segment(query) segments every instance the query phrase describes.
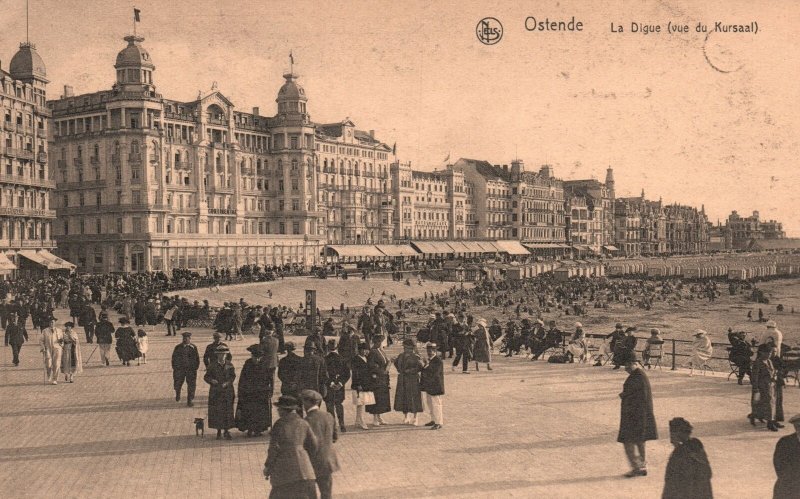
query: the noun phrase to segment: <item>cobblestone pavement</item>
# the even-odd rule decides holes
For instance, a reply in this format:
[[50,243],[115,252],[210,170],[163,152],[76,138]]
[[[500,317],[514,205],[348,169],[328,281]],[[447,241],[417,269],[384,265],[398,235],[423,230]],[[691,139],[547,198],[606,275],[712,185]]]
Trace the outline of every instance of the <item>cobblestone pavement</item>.
[[[679,415],[691,420],[708,451],[714,474],[715,497],[770,497],[774,476],[770,459],[778,437],[788,433],[788,428],[778,433],[752,429],[744,416],[749,412],[749,390],[719,376],[695,376],[666,370],[650,372],[661,439],[648,444],[649,477],[622,479],[627,466],[621,446],[615,442],[619,413],[619,397],[625,372],[585,365],[560,365],[498,358],[492,372],[446,373],[445,427],[438,431],[402,426],[402,414],[391,413],[386,427],[365,431],[352,429],[354,410],[346,404],[346,415],[350,429],[336,445],[343,469],[334,476],[336,497],[660,497],[665,464],[669,454],[668,420]],[[232,497],[263,497],[269,489],[261,474],[268,438],[247,439],[235,431],[233,441],[216,441],[212,430],[203,439],[194,435],[193,417],[206,417],[207,387],[200,378],[195,408],[174,401],[169,358],[175,339],[164,337],[163,327],[151,333],[151,349],[147,365],[100,367],[98,352],[74,384],[43,385],[37,332],[22,350],[22,365],[12,368],[10,347],[0,349],[0,488],[2,497],[149,497]],[[800,389],[787,387],[785,406],[788,415],[800,412]],[[231,343],[238,373],[252,338]],[[202,349],[210,340],[210,331],[195,331],[194,342]],[[85,361],[95,345],[82,345]]]

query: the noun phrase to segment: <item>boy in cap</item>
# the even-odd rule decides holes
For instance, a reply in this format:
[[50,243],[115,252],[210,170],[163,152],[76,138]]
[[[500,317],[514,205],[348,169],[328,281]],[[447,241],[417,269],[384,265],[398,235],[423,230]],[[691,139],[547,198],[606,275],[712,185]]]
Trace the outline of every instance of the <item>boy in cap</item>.
[[316,499],[316,478],[310,456],[316,455],[318,447],[317,439],[309,424],[297,414],[300,407],[296,398],[283,394],[275,404],[279,417],[271,430],[268,451],[263,472],[265,478],[271,482],[270,499],[283,498]]
[[301,393],[301,399],[306,415],[305,419],[311,428],[317,440],[317,449],[315,453],[309,453],[316,478],[317,486],[319,487],[321,499],[330,499],[332,495],[332,473],[340,469],[336,452],[333,447],[338,438],[334,418],[328,413],[319,410],[323,398],[317,391],[305,389]]

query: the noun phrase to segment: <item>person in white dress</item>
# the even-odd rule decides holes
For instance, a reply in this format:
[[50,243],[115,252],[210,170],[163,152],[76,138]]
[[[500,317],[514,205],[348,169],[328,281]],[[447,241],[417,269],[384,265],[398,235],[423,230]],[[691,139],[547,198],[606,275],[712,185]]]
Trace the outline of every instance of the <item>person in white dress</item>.
[[146,333],[143,329],[139,329],[137,333],[137,337],[136,342],[138,350],[141,355],[137,361],[137,365],[147,364],[146,356],[149,349],[149,339]]

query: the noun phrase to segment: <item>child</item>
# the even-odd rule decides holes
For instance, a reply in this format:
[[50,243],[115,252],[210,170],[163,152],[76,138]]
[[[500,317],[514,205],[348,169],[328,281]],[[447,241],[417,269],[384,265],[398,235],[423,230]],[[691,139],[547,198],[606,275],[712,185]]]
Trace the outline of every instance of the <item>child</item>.
[[141,365],[142,361],[146,365],[146,355],[149,348],[149,341],[148,337],[146,333],[143,329],[139,329],[138,332],[136,341],[138,352],[139,350],[140,356],[137,360],[137,365]]

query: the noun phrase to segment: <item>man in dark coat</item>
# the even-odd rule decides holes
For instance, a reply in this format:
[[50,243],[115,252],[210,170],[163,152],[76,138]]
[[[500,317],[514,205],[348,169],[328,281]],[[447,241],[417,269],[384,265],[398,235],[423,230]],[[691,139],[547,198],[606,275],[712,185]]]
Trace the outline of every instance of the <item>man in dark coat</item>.
[[316,352],[323,357],[327,353],[325,340],[321,333],[321,328],[318,326],[313,326],[312,332],[307,336],[305,341],[304,348],[313,347]]
[[13,359],[12,362],[15,367],[19,365],[19,355],[21,348],[25,341],[28,341],[28,335],[24,325],[20,325],[16,323],[16,314],[9,314],[6,319],[5,338],[5,344],[11,346]]
[[86,337],[86,343],[93,343],[93,337],[95,333],[95,326],[97,322],[96,313],[90,302],[86,302],[84,305],[79,317],[78,325],[83,327]]
[[345,385],[350,378],[350,371],[348,366],[337,350],[335,340],[331,339],[328,343],[328,353],[325,358],[325,365],[328,376],[328,380],[327,393],[325,397],[326,408],[328,413],[334,417],[334,422],[338,416],[339,426],[342,432],[346,432],[343,404],[345,396]]
[[358,344],[360,343],[360,339],[351,325],[345,320],[342,325],[339,342],[337,350],[339,355],[349,370],[353,358],[358,355]]
[[692,427],[690,423],[683,418],[678,417],[670,420],[670,439],[674,447],[666,468],[665,483],[661,499],[712,499],[713,496],[711,482],[712,473],[709,461],[703,446],[699,439],[691,438]]
[[208,428],[217,429],[217,439],[224,438],[228,440],[233,439],[228,430],[235,426],[234,402],[235,394],[233,383],[236,377],[235,370],[232,364],[227,358],[230,352],[226,345],[220,344],[214,352],[215,358],[209,365],[203,380],[210,385],[208,399]]
[[108,316],[106,312],[101,312],[99,318],[100,319],[95,328],[95,334],[100,352],[100,360],[102,365],[110,366],[110,353],[113,342],[113,337],[115,329],[112,323],[108,320]]
[[288,355],[279,360],[277,372],[278,377],[281,382],[281,394],[299,398],[300,389],[299,383],[303,359],[295,353],[295,346],[293,342],[285,342],[285,348]]
[[313,346],[304,348],[304,353],[300,367],[300,372],[298,381],[300,391],[308,389],[321,393],[324,397],[327,393],[328,376],[324,359],[321,357]]
[[302,390],[301,395],[302,402],[306,413],[306,421],[310,426],[317,440],[318,446],[317,451],[310,456],[320,494],[320,499],[332,499],[332,474],[340,469],[337,455],[333,445],[338,439],[335,422],[333,416],[319,410],[323,398],[318,392],[311,390]]
[[275,335],[278,340],[279,344],[279,353],[285,353],[286,349],[285,347],[284,332],[284,324],[282,314],[280,310],[276,307],[273,307],[270,313],[270,317],[274,325],[275,329]]
[[278,340],[274,335],[272,329],[267,329],[262,337],[261,336],[260,344],[263,354],[263,361],[268,372],[270,386],[274,386],[275,373],[278,366],[278,356],[279,344]]
[[270,499],[316,499],[316,478],[310,456],[316,455],[318,446],[316,436],[308,423],[299,416],[297,412],[302,410],[296,398],[282,395],[275,405],[278,409],[279,417],[272,428],[267,456],[264,466],[263,474],[271,484]]
[[777,480],[774,486],[773,495],[773,499],[794,498],[800,497],[800,413],[789,419],[789,423],[794,425],[795,433],[785,436],[778,440],[774,451],[773,462],[777,476]]
[[629,359],[635,358],[635,349],[638,339],[633,335],[636,331],[636,327],[629,327],[625,329],[624,336],[615,342],[613,361],[615,365],[614,369],[618,369],[623,365],[627,365]]
[[[609,339],[609,348],[613,355],[616,351],[616,346],[617,342],[621,340],[625,336],[622,323],[616,323],[615,328],[613,332],[606,336],[606,339]],[[595,366],[602,366],[602,361],[598,360]],[[614,360],[615,367],[616,369],[620,365]]]
[[443,360],[437,355],[437,344],[428,342],[426,346],[427,360],[421,372],[420,383],[420,390],[426,393],[426,401],[432,420],[425,425],[430,427],[435,430],[442,428],[443,422],[442,399],[445,392],[444,387]]
[[199,353],[195,345],[191,343],[191,332],[182,332],[182,342],[175,347],[172,356],[172,363],[174,387],[176,395],[175,400],[180,402],[181,389],[185,380],[187,387],[187,406],[192,407],[196,388],[197,371],[200,364]]
[[635,356],[629,357],[624,369],[630,374],[624,383],[623,390],[620,394],[621,402],[621,409],[620,426],[617,441],[623,444],[632,470],[624,475],[628,477],[647,476],[645,442],[649,440],[654,440],[658,439],[651,389],[648,379]]

